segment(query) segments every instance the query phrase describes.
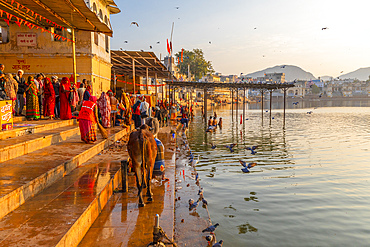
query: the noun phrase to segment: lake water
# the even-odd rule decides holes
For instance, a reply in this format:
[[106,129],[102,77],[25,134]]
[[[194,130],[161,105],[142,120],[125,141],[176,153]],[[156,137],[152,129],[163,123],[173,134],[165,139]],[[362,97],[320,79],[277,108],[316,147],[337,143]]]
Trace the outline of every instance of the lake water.
[[[272,110],[273,121],[269,125],[269,113],[264,112],[264,121],[262,125],[261,110],[247,110],[244,125],[239,122],[243,110],[239,110],[237,121],[232,122],[230,105],[215,109],[218,116],[223,118],[223,128],[213,133],[205,133],[202,120],[198,115],[190,125],[188,138],[191,148],[196,155],[201,154],[200,162],[197,167],[205,197],[208,201],[212,222],[221,224],[216,231],[217,239],[225,241],[224,246],[370,246],[370,240],[370,107],[334,107],[304,108],[294,106],[290,103],[286,112],[286,125],[283,129],[283,110]],[[248,173],[242,173],[239,159],[259,164]],[[238,143],[233,154],[223,146],[231,143]],[[253,156],[245,147],[258,145],[257,154]],[[211,141],[218,147],[212,151],[210,146]],[[207,217],[204,211],[198,210],[202,217]],[[255,104],[249,108],[257,108]],[[208,116],[213,111],[209,109]],[[312,114],[306,113],[313,110]]]

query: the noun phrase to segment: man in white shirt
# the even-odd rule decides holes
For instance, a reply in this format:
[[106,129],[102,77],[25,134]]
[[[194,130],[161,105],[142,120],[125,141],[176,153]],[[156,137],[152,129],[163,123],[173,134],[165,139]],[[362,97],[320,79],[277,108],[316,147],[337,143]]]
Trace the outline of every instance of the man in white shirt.
[[41,74],[37,74],[35,80],[34,80],[38,90],[39,90],[38,95],[39,104],[40,116],[42,115],[43,111],[42,112],[43,100],[43,82],[44,77],[45,77],[43,73],[39,73]]
[[144,95],[143,100],[140,106],[141,118],[142,124],[146,123],[145,122],[145,117],[146,119],[149,115],[149,104],[150,103],[146,102],[146,99]]

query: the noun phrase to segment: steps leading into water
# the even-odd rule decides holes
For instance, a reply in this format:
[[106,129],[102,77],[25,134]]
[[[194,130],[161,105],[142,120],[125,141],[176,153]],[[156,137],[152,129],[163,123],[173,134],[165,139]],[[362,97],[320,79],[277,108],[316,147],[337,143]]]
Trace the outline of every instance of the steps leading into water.
[[[103,246],[147,246],[153,239],[153,231],[155,214],[159,214],[160,218],[160,225],[167,235],[172,239],[174,234],[175,186],[175,143],[171,142],[170,128],[162,128],[158,136],[164,145],[165,149],[164,157],[166,166],[166,170],[165,174],[169,181],[165,182],[156,183],[152,185],[153,199],[153,203],[147,203],[144,208],[139,208],[136,184],[134,175],[129,176],[129,187],[127,193],[122,193],[114,194],[79,245],[80,247]],[[145,195],[146,189],[143,190]],[[147,197],[144,197],[145,202]]]
[[69,126],[74,124],[78,124],[76,119],[71,119],[69,120],[46,120],[32,121],[14,122],[14,126],[12,130],[2,131],[0,131],[0,140],[4,140],[10,138],[12,138],[25,135],[37,133],[63,127]]
[[120,162],[104,162],[100,163],[79,167],[63,178],[36,196],[30,199],[24,204],[0,220],[0,246],[76,246],[80,241],[103,209],[113,192],[120,182]]
[[51,185],[59,179],[64,177],[77,167],[91,158],[127,134],[131,130],[120,127],[116,127],[108,130],[109,139],[103,140],[98,133],[98,141],[94,144],[86,144],[81,141],[79,136],[74,136],[66,140],[7,161],[0,164],[0,196],[0,219],[20,206],[28,199],[34,196]]
[[12,138],[4,140],[0,140],[0,162],[4,162],[11,159],[27,154],[60,142],[79,134],[79,128],[77,124],[68,126],[65,127],[57,128],[34,134],[30,135],[25,135]]

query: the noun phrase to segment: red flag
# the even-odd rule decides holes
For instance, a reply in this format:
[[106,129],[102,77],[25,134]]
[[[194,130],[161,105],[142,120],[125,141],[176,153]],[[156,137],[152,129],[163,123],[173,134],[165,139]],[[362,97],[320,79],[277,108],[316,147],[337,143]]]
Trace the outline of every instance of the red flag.
[[183,62],[183,53],[184,49],[182,49],[181,56],[181,62]]
[[167,38],[167,49],[168,53],[171,53],[170,48],[170,46]]
[[170,53],[172,54],[172,49],[173,51],[172,46],[172,41],[170,41],[170,50],[171,52]]
[[240,123],[241,125],[243,120],[242,116],[241,114]]
[[16,24],[20,27],[21,27],[21,23],[19,22],[20,18],[16,17],[17,21],[15,21]]

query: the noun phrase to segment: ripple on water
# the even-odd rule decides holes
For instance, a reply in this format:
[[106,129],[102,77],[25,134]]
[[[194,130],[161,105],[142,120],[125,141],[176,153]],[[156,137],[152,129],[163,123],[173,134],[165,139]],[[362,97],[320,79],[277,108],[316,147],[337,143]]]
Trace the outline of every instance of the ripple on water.
[[[370,200],[370,171],[368,150],[370,135],[369,123],[370,117],[370,108],[339,108],[317,108],[311,115],[307,115],[307,109],[295,109],[287,110],[286,130],[282,130],[281,110],[276,110],[276,118],[269,127],[268,122],[268,115],[265,115],[265,124],[261,127],[260,110],[248,110],[246,126],[231,124],[230,109],[217,109],[218,115],[223,117],[223,130],[205,134],[201,119],[196,117],[190,126],[189,143],[196,156],[202,155],[197,167],[213,222],[221,224],[216,233],[218,239],[223,239],[228,246],[363,246],[370,241],[370,212],[367,205]],[[241,172],[242,166],[238,163],[239,159],[249,162],[255,162],[259,165],[252,168],[250,173]],[[244,147],[258,145],[257,154],[253,155]],[[225,146],[231,143],[238,143],[232,154]],[[218,147],[213,150],[207,144],[213,141]],[[197,211],[201,217],[207,217],[203,211]]]

